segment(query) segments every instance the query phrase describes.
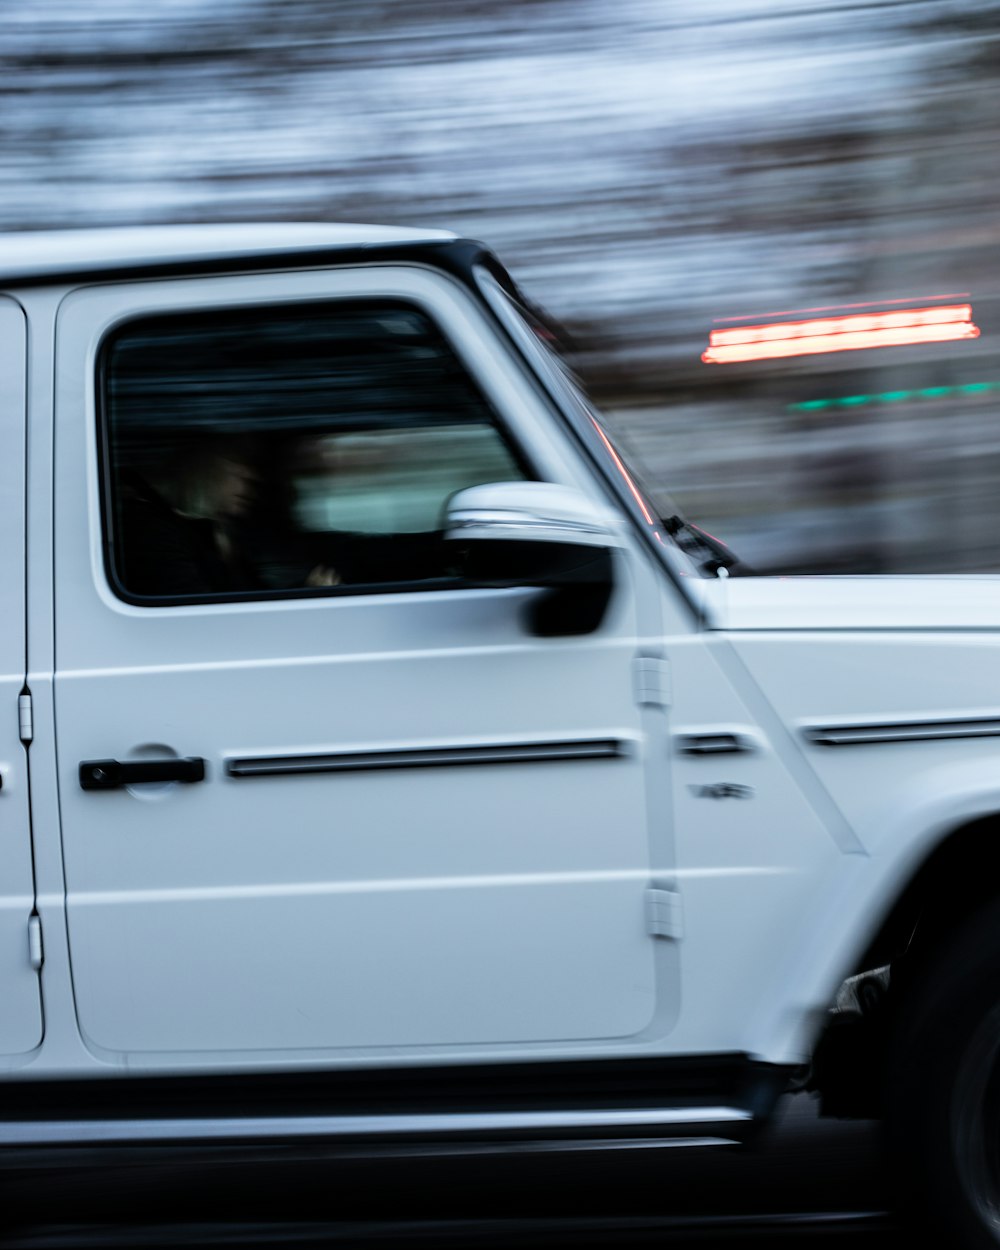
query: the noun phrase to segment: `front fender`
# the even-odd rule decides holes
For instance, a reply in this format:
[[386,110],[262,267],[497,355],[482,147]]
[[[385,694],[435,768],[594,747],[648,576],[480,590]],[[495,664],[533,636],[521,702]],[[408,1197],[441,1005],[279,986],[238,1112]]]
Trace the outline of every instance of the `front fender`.
[[796,1063],[807,1061],[841,982],[853,972],[898,900],[931,855],[958,831],[971,823],[1000,814],[1000,780],[986,773],[982,761],[959,761],[932,766],[912,781],[881,825],[860,831],[869,855],[844,857],[837,875],[816,906],[809,932],[790,942],[787,956],[776,963],[773,980],[774,994],[762,996],[762,1011],[750,1030],[758,1053],[773,1062]]

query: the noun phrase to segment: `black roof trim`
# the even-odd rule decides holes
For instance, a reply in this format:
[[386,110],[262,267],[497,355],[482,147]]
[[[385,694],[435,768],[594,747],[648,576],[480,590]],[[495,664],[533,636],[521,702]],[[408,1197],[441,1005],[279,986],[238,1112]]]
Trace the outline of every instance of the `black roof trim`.
[[25,287],[57,286],[69,283],[89,284],[218,275],[227,275],[323,268],[376,263],[402,263],[425,264],[449,272],[468,285],[472,280],[472,266],[477,263],[487,263],[492,271],[504,272],[485,244],[462,238],[456,240],[331,246],[220,257],[174,258],[148,262],[110,261],[99,266],[20,274],[8,279],[0,272],[0,292],[14,292]]

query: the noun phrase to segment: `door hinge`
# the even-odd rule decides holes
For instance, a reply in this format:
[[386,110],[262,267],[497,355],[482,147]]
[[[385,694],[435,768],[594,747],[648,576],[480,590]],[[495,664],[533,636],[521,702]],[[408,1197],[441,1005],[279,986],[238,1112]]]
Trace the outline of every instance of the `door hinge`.
[[28,926],[28,940],[29,962],[33,970],[39,971],[42,967],[44,957],[43,952],[42,931],[40,918],[37,914],[33,914],[29,917]]
[[19,736],[21,741],[26,744],[31,743],[33,736],[33,715],[31,694],[26,692],[19,695],[18,702],[19,726]]
[[641,706],[651,706],[670,707],[672,700],[672,688],[670,664],[668,660],[645,657],[638,657],[634,662],[634,681],[636,702]]
[[649,888],[646,894],[646,905],[648,929],[652,936],[678,940],[683,937],[683,921],[681,896],[678,892],[660,888]]

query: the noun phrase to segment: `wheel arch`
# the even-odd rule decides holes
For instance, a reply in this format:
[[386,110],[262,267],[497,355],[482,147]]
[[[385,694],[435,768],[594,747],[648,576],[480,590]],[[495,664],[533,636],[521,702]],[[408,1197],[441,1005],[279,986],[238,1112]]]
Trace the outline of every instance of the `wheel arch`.
[[1000,882],[994,870],[1000,859],[1000,810],[958,822],[939,831],[893,891],[887,892],[869,939],[845,969],[834,1001],[830,1003],[811,1051],[811,1071],[808,1087],[821,1096],[821,1114],[852,1118],[881,1118],[885,1104],[887,1065],[897,1022],[914,1002],[938,953],[960,929],[1000,898]]
[[928,954],[940,939],[993,899],[1000,897],[1000,810],[967,819],[941,831],[896,890],[884,900],[877,927],[846,976],[856,975],[894,962],[904,955]]

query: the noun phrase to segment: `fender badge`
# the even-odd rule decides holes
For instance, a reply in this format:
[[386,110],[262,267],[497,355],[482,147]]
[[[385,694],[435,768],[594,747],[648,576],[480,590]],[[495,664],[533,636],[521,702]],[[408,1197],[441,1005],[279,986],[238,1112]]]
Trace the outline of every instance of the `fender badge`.
[[754,790],[751,786],[738,783],[720,782],[716,783],[699,785],[693,784],[688,787],[692,794],[698,798],[724,799],[728,798],[741,799],[749,799],[754,797]]

